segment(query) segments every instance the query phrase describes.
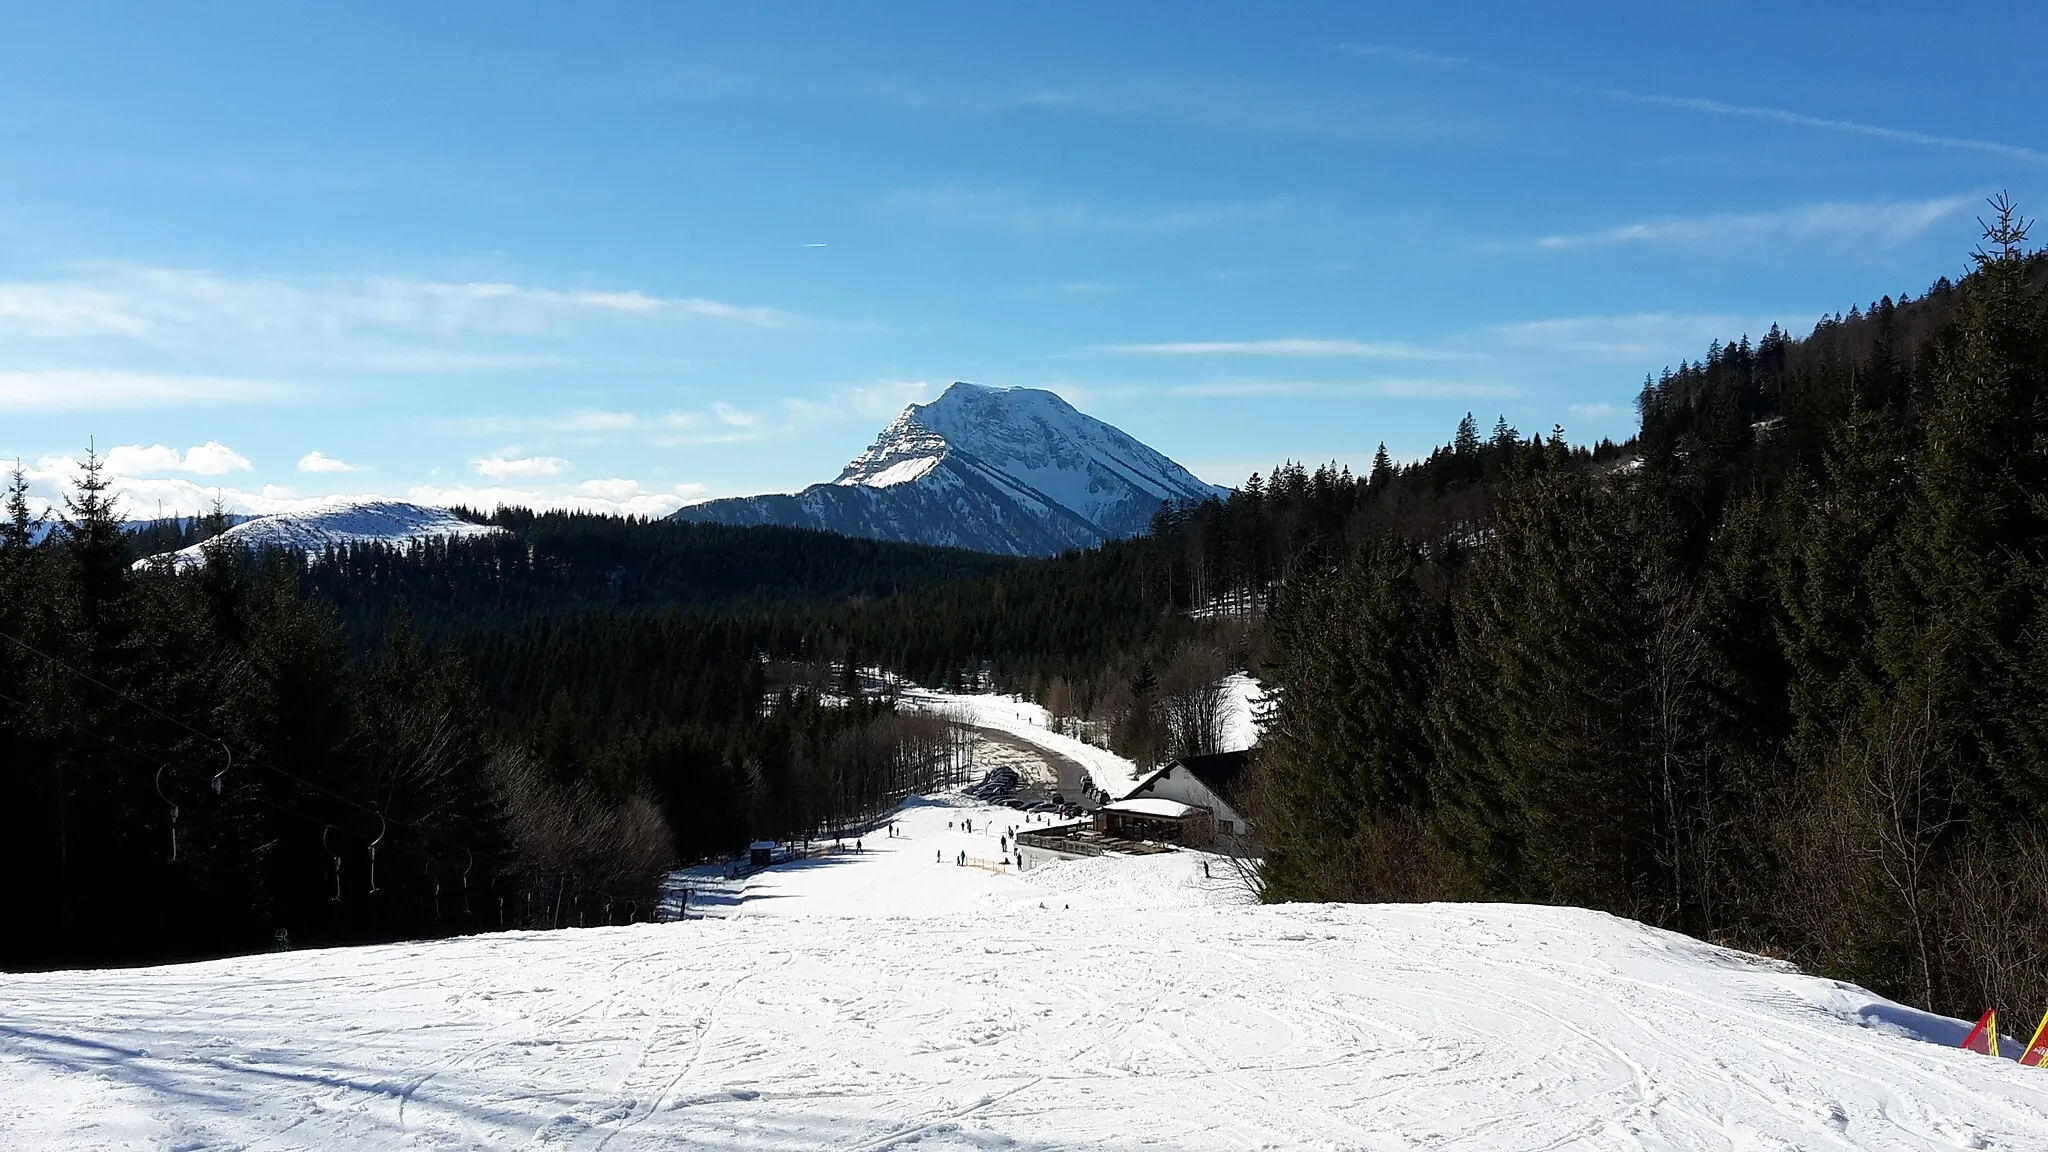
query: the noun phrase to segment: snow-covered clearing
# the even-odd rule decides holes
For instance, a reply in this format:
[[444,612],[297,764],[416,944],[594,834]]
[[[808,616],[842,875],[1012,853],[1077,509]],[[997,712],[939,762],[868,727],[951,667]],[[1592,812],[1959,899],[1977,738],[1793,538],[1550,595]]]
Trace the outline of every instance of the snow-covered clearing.
[[1217,751],[1237,751],[1251,748],[1259,743],[1258,713],[1265,702],[1263,685],[1248,673],[1238,672],[1224,678],[1221,682],[1223,704]]
[[1860,990],[1597,913],[1518,905],[1248,907],[1216,861],[1190,853],[1054,864],[1019,876],[954,865],[958,854],[993,860],[1015,812],[932,801],[905,808],[895,836],[864,838],[864,851],[793,863],[726,887],[708,917],[685,922],[269,955],[169,968],[0,976],[0,1147],[11,1149],[564,1148],[822,1149],[1859,1149],[2048,1147],[2048,1072],[1952,1049],[1966,1025],[1906,1010]]

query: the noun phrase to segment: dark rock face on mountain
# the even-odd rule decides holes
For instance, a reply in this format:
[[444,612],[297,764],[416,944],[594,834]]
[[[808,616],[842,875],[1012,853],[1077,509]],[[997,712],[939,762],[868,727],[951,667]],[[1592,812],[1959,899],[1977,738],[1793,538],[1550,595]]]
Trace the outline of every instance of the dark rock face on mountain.
[[1049,391],[955,383],[938,400],[908,407],[835,481],[811,486],[798,493],[722,499],[683,508],[673,515],[678,520],[746,525],[772,524],[830,531],[852,536],[949,546],[1016,555],[1053,554],[1143,532],[1163,503],[1205,499],[1228,491],[1201,481],[1181,466],[1108,424],[1081,413]]

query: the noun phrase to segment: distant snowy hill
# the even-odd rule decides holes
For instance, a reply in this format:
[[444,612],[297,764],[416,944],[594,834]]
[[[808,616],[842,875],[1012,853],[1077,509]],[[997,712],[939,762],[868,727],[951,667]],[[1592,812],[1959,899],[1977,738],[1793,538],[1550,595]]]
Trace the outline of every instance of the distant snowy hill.
[[773,524],[831,531],[854,536],[949,546],[1016,555],[1045,555],[1141,533],[1163,502],[1206,499],[1229,491],[1201,481],[1175,462],[1108,424],[1087,416],[1048,391],[1019,388],[992,388],[959,381],[931,403],[910,406],[832,482],[814,485],[798,493],[723,499],[686,507],[673,515],[677,520],[745,525]]
[[[255,550],[291,550],[316,553],[331,545],[374,543],[400,544],[429,539],[496,534],[503,529],[466,520],[445,509],[395,501],[368,500],[340,502],[313,510],[257,517],[236,525],[218,538]],[[204,544],[167,554],[169,561],[177,567],[205,564]],[[163,561],[163,556],[138,561],[137,568]]]

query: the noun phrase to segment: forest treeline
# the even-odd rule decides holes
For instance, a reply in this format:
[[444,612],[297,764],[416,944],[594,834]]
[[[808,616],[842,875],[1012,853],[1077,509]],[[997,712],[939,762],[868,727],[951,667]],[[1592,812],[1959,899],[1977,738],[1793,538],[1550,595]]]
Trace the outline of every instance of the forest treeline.
[[1277,695],[1257,797],[1269,899],[1498,899],[1580,904],[1781,955],[1951,1014],[2048,999],[2048,399],[2043,256],[2025,251],[2025,224],[2002,201],[1969,277],[1823,321],[1807,339],[1738,340],[1644,383],[1637,440],[1607,460],[1462,433],[1465,495],[1415,519],[1370,479],[1336,483],[1344,510],[1273,588],[1266,656]]
[[[812,534],[497,512],[504,536],[426,546],[342,548],[304,562],[226,555],[193,573],[135,569],[89,472],[50,542],[34,548],[20,498],[0,551],[0,627],[36,650],[0,642],[0,706],[25,834],[5,847],[43,940],[66,942],[29,959],[145,958],[262,946],[280,926],[296,941],[369,939],[483,928],[532,924],[643,913],[662,865],[845,824],[958,770],[958,746],[941,725],[903,715],[855,671],[875,665],[932,686],[997,686],[1026,693],[1144,763],[1205,749],[1219,676],[1249,668],[1275,689],[1260,765],[1244,802],[1258,817],[1264,895],[1273,900],[1501,899],[1581,904],[1778,955],[1947,1012],[2048,998],[2048,376],[2047,264],[2008,209],[1962,279],[1823,319],[1808,336],[1739,336],[1644,382],[1636,437],[1584,446],[1471,418],[1428,458],[1397,464],[1382,450],[1365,473],[1288,463],[1249,480],[1228,499],[1162,510],[1147,535],[1030,563]],[[179,804],[180,863],[167,864],[170,804]],[[369,893],[367,844],[382,828],[377,894]]]
[[840,668],[762,659],[767,652],[811,650],[794,604],[848,604],[1014,568],[1013,559],[772,529],[752,530],[506,510],[492,517],[507,533],[453,544],[332,549],[316,557],[247,554],[216,539],[206,564],[182,570],[137,559],[220,535],[225,519],[125,526],[97,457],[90,455],[54,525],[32,512],[19,470],[8,488],[0,534],[0,774],[14,822],[0,842],[0,867],[14,882],[13,929],[0,938],[0,967],[157,961],[288,945],[374,941],[492,929],[618,922],[654,914],[660,876],[673,862],[728,851],[755,835],[796,836],[850,822],[958,769],[959,749],[942,722],[903,715]]

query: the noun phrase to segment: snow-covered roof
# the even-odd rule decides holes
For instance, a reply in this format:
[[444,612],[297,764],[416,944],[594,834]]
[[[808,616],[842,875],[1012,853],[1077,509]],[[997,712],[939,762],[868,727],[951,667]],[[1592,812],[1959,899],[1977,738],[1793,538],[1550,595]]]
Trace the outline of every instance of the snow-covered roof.
[[1138,815],[1167,818],[1182,818],[1205,810],[1189,804],[1161,798],[1138,798],[1117,801],[1103,806],[1104,810],[1126,812]]
[[777,846],[775,842],[762,840],[764,841],[755,841],[750,844],[750,850],[774,850]]

